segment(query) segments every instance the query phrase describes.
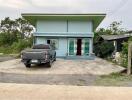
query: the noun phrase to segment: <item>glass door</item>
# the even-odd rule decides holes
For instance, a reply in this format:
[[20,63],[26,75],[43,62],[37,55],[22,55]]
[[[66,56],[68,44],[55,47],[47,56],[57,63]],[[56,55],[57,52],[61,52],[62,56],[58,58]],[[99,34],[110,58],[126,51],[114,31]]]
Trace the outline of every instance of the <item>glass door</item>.
[[89,55],[89,39],[87,38],[88,39],[84,39],[84,55]]
[[69,39],[69,43],[68,41],[69,47],[69,55],[74,55],[75,54],[74,50],[75,52],[75,39]]

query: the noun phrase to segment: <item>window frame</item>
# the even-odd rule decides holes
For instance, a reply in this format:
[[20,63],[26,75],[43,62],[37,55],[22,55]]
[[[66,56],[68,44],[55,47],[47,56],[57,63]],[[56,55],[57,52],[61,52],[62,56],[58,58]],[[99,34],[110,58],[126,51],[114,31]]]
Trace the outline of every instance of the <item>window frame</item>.
[[[55,43],[55,50],[58,50],[59,48],[59,39],[47,39],[46,41],[48,45],[48,41],[50,40],[50,45],[54,46],[53,45],[53,43]],[[54,40],[55,42],[53,42]]]

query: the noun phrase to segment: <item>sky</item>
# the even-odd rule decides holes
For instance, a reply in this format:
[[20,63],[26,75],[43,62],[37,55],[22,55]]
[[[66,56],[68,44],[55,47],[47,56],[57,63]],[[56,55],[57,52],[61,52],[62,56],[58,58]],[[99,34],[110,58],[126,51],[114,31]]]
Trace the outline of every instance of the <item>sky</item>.
[[122,27],[127,30],[132,30],[132,9],[132,0],[0,0],[0,19],[4,19],[6,17],[11,17],[12,19],[16,18],[21,17],[21,13],[106,13],[107,15],[105,19],[103,21],[98,28],[106,28],[114,21],[122,21]]

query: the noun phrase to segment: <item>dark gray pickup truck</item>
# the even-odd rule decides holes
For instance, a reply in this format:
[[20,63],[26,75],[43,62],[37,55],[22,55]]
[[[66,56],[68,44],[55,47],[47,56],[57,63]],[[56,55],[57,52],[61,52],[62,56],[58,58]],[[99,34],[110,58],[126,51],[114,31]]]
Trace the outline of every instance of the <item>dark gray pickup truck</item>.
[[40,64],[47,63],[50,68],[53,61],[56,61],[56,53],[53,47],[49,45],[40,44],[38,45],[34,45],[32,49],[30,50],[23,50],[21,53],[21,57],[22,61],[28,69],[29,67],[30,69],[31,64]]

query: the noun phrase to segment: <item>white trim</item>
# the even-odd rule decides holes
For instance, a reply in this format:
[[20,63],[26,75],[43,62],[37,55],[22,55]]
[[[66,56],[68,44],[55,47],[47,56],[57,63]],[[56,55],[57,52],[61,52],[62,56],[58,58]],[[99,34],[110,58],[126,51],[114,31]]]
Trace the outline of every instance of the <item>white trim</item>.
[[85,38],[90,37],[94,37],[94,33],[93,32],[87,33],[80,33],[74,32],[76,33],[72,32],[73,33],[69,32],[51,32],[49,33],[35,33],[32,35],[37,36],[45,36],[49,37],[47,36],[52,37],[80,37],[81,39],[81,37]]
[[77,51],[77,39],[74,39],[74,55],[76,55]]
[[60,14],[50,13],[23,13],[21,14],[24,18],[24,16],[36,16],[34,17],[43,16],[51,16],[49,17],[54,16],[58,16],[56,17],[63,16],[69,17],[72,16],[76,16],[74,17],[83,16],[81,17],[86,16],[101,16],[105,17],[107,15],[104,13],[91,13],[87,14],[87,13],[76,14],[72,13],[74,14],[68,14],[64,13]]
[[82,39],[81,50],[81,54],[84,55],[84,49],[85,45],[83,44],[85,43],[84,39]]
[[61,34],[59,33],[64,34],[94,34],[94,32],[36,32],[33,34]]

